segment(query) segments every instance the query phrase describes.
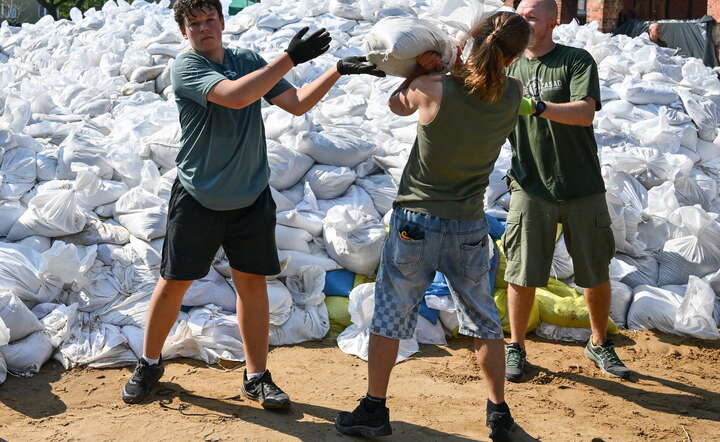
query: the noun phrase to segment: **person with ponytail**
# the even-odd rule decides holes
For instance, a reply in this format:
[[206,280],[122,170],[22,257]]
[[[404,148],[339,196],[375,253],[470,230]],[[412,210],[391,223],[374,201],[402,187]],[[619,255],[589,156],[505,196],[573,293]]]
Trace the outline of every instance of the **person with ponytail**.
[[487,421],[493,441],[507,441],[515,424],[504,398],[504,357],[503,334],[488,275],[491,243],[484,211],[484,193],[501,148],[516,124],[523,94],[521,83],[505,75],[505,70],[525,48],[529,40],[530,26],[521,16],[510,12],[499,12],[481,22],[470,31],[467,43],[473,46],[465,63],[460,60],[448,75],[436,72],[442,69],[437,54],[429,53],[418,56],[419,72],[402,83],[389,99],[389,108],[397,115],[406,116],[419,112],[417,137],[402,176],[375,286],[374,314],[370,331],[368,392],[354,411],[340,413],[336,420],[336,428],[343,434],[373,437],[392,434],[386,397],[390,375],[396,360],[400,340],[413,338],[417,323],[418,309],[426,290],[439,270],[445,275],[458,312],[459,332],[473,338],[478,360],[488,387]]

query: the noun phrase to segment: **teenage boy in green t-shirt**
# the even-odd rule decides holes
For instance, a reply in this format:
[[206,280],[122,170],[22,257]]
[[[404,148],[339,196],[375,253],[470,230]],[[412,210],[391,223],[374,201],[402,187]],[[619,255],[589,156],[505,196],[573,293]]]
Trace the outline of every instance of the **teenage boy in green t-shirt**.
[[611,295],[609,276],[609,264],[615,250],[610,218],[605,198],[605,191],[592,124],[595,112],[600,109],[601,101],[597,66],[589,53],[583,50],[553,43],[552,35],[557,19],[557,6],[554,0],[523,0],[516,11],[530,23],[533,33],[526,53],[508,68],[508,75],[523,81],[526,97],[533,99],[533,115],[519,117],[518,124],[510,139],[513,150],[512,165],[508,172],[511,200],[503,242],[507,259],[505,278],[509,282],[508,297],[511,339],[506,348],[506,378],[517,383],[523,379],[526,365],[525,334],[536,288],[547,285],[555,246],[556,224],[562,223],[566,243],[574,264],[576,283],[583,288],[591,320],[592,336],[585,349],[585,355],[610,376],[625,378],[631,373],[620,360],[607,334]]
[[280,273],[275,237],[275,205],[268,185],[269,171],[260,102],[261,98],[295,115],[302,115],[319,102],[343,74],[385,75],[362,57],[349,57],[342,60],[315,80],[297,90],[282,77],[295,66],[315,58],[327,51],[332,37],[323,29],[303,39],[309,28],[302,29],[293,37],[284,53],[268,63],[259,55],[249,50],[229,50],[222,46],[223,16],[219,0],[177,0],[174,6],[175,18],[184,37],[189,40],[193,49],[180,55],[173,66],[172,79],[182,132],[180,152],[177,157],[178,177],[173,187],[169,203],[167,232],[162,253],[161,276],[152,296],[145,335],[143,356],[139,361],[132,377],[123,388],[122,397],[126,403],[137,403],[144,399],[163,374],[161,352],[164,342],[176,319],[185,293],[193,281],[207,275],[218,248],[222,246],[229,260],[237,293],[237,316],[246,357],[246,368],[241,389],[248,398],[259,402],[264,408],[281,408],[289,405],[289,397],[274,383],[266,366],[268,347],[269,312],[265,276]]

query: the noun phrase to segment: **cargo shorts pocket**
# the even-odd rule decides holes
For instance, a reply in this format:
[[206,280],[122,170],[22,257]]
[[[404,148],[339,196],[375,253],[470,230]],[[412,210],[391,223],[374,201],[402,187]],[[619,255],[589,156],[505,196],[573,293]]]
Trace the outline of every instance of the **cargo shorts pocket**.
[[462,259],[464,263],[463,268],[465,277],[476,283],[487,277],[489,270],[489,250],[488,246],[489,242],[488,235],[483,232],[482,236],[471,238],[467,238],[460,245]]
[[507,262],[510,261],[520,262],[522,257],[521,255],[522,239],[522,226],[521,222],[522,218],[522,212],[514,210],[510,210],[508,213],[506,225],[506,229],[502,237],[502,243]]
[[[603,240],[608,251],[607,259],[611,259],[616,253],[614,235],[611,227],[612,223],[611,216],[607,213],[601,213],[595,216],[595,226],[599,233],[598,238]],[[599,243],[597,247],[601,247]]]

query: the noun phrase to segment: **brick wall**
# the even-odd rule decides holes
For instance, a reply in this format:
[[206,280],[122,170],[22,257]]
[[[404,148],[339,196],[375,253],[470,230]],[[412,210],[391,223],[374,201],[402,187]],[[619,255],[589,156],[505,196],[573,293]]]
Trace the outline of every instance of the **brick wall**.
[[616,26],[618,15],[623,7],[623,0],[587,0],[587,22],[596,21],[600,23],[600,29],[606,32],[610,31]]

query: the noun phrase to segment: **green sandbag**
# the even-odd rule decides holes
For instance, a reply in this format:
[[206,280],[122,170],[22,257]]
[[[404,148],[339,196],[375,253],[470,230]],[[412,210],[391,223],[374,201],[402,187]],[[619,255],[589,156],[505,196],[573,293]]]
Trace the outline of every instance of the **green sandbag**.
[[[508,302],[507,289],[500,288],[495,290],[494,295],[494,300],[499,312],[503,331],[507,334],[511,333],[508,314]],[[528,323],[527,332],[533,331],[540,324],[540,314],[538,300],[536,298],[533,304]]]
[[332,338],[336,337],[347,327],[352,324],[351,317],[348,310],[349,297],[343,296],[326,296],[325,301],[328,310],[330,325],[330,331],[326,337]]
[[[577,293],[574,289],[563,283],[555,279],[551,278],[545,288],[536,288],[536,300],[539,304],[540,316],[540,320],[547,323],[562,327],[585,328],[590,328],[590,323],[589,314],[584,297]],[[611,318],[608,318],[608,333],[613,334],[617,334],[618,330],[617,326]]]

